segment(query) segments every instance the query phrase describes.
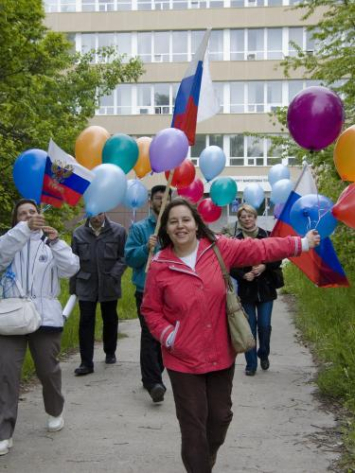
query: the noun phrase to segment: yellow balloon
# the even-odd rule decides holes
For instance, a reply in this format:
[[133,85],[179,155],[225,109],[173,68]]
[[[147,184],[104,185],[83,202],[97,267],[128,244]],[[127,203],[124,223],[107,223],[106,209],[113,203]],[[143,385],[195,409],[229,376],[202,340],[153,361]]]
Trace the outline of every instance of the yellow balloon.
[[334,162],[338,173],[342,180],[355,182],[355,124],[344,131],[340,136],[335,146],[334,153]]
[[75,144],[75,156],[77,161],[88,169],[92,169],[102,163],[102,150],[107,140],[110,136],[110,133],[102,127],[98,126],[89,126],[80,133]]
[[136,174],[138,178],[142,178],[151,171],[151,167],[149,157],[149,148],[153,138],[147,137],[141,137],[136,140],[139,149],[139,153],[138,160],[134,168]]

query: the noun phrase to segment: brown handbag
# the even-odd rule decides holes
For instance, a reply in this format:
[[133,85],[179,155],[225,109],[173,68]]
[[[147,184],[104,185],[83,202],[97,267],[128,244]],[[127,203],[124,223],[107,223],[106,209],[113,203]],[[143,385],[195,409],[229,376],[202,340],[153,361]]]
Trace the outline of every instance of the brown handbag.
[[255,347],[256,342],[250,328],[248,317],[243,308],[239,298],[236,293],[232,282],[219,249],[215,244],[213,247],[221,268],[226,287],[226,308],[229,330],[232,344],[236,353],[243,353]]

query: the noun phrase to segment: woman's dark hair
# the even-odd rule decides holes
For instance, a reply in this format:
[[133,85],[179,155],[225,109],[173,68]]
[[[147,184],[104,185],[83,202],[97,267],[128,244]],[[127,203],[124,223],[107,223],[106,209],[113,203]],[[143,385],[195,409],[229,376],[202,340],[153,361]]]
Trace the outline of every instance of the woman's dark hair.
[[12,227],[16,226],[18,222],[17,217],[17,212],[19,207],[24,204],[28,203],[33,205],[36,209],[39,214],[40,212],[39,208],[35,200],[31,199],[20,199],[15,205],[12,211],[12,220],[11,225]]
[[185,206],[190,210],[193,217],[197,225],[198,229],[196,235],[198,239],[205,237],[209,239],[212,242],[216,241],[216,237],[213,231],[209,229],[202,219],[196,208],[187,200],[179,197],[172,200],[166,207],[162,215],[161,220],[160,228],[158,233],[158,237],[160,244],[163,249],[170,245],[172,243],[170,238],[167,232],[167,226],[170,210],[175,207],[180,206]]

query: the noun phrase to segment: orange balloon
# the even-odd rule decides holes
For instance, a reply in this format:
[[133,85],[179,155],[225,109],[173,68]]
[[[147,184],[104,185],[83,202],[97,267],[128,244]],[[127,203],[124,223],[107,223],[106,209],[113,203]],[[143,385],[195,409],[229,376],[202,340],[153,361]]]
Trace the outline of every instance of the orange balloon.
[[334,153],[334,162],[338,173],[342,180],[355,182],[355,124],[344,131],[340,136],[335,146]]
[[102,163],[102,150],[108,138],[110,137],[110,133],[102,127],[98,126],[89,126],[80,133],[75,144],[75,156],[77,161],[82,165],[89,169],[92,169]]
[[355,184],[353,183],[343,190],[343,191],[339,197],[337,203],[333,206],[332,211],[333,216],[337,219],[341,221],[348,226],[355,229]]
[[149,157],[149,148],[153,138],[147,137],[141,137],[136,140],[139,150],[138,160],[136,164],[133,169],[134,169],[136,174],[138,178],[142,178],[150,172],[151,172],[151,167]]

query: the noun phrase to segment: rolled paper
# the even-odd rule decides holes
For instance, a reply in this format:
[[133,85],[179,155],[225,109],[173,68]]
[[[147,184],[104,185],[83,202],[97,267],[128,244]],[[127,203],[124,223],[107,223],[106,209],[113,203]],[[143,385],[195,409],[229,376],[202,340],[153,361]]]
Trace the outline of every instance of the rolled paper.
[[63,310],[63,311],[62,315],[66,318],[68,318],[70,315],[75,305],[77,300],[77,296],[74,294],[70,296]]

